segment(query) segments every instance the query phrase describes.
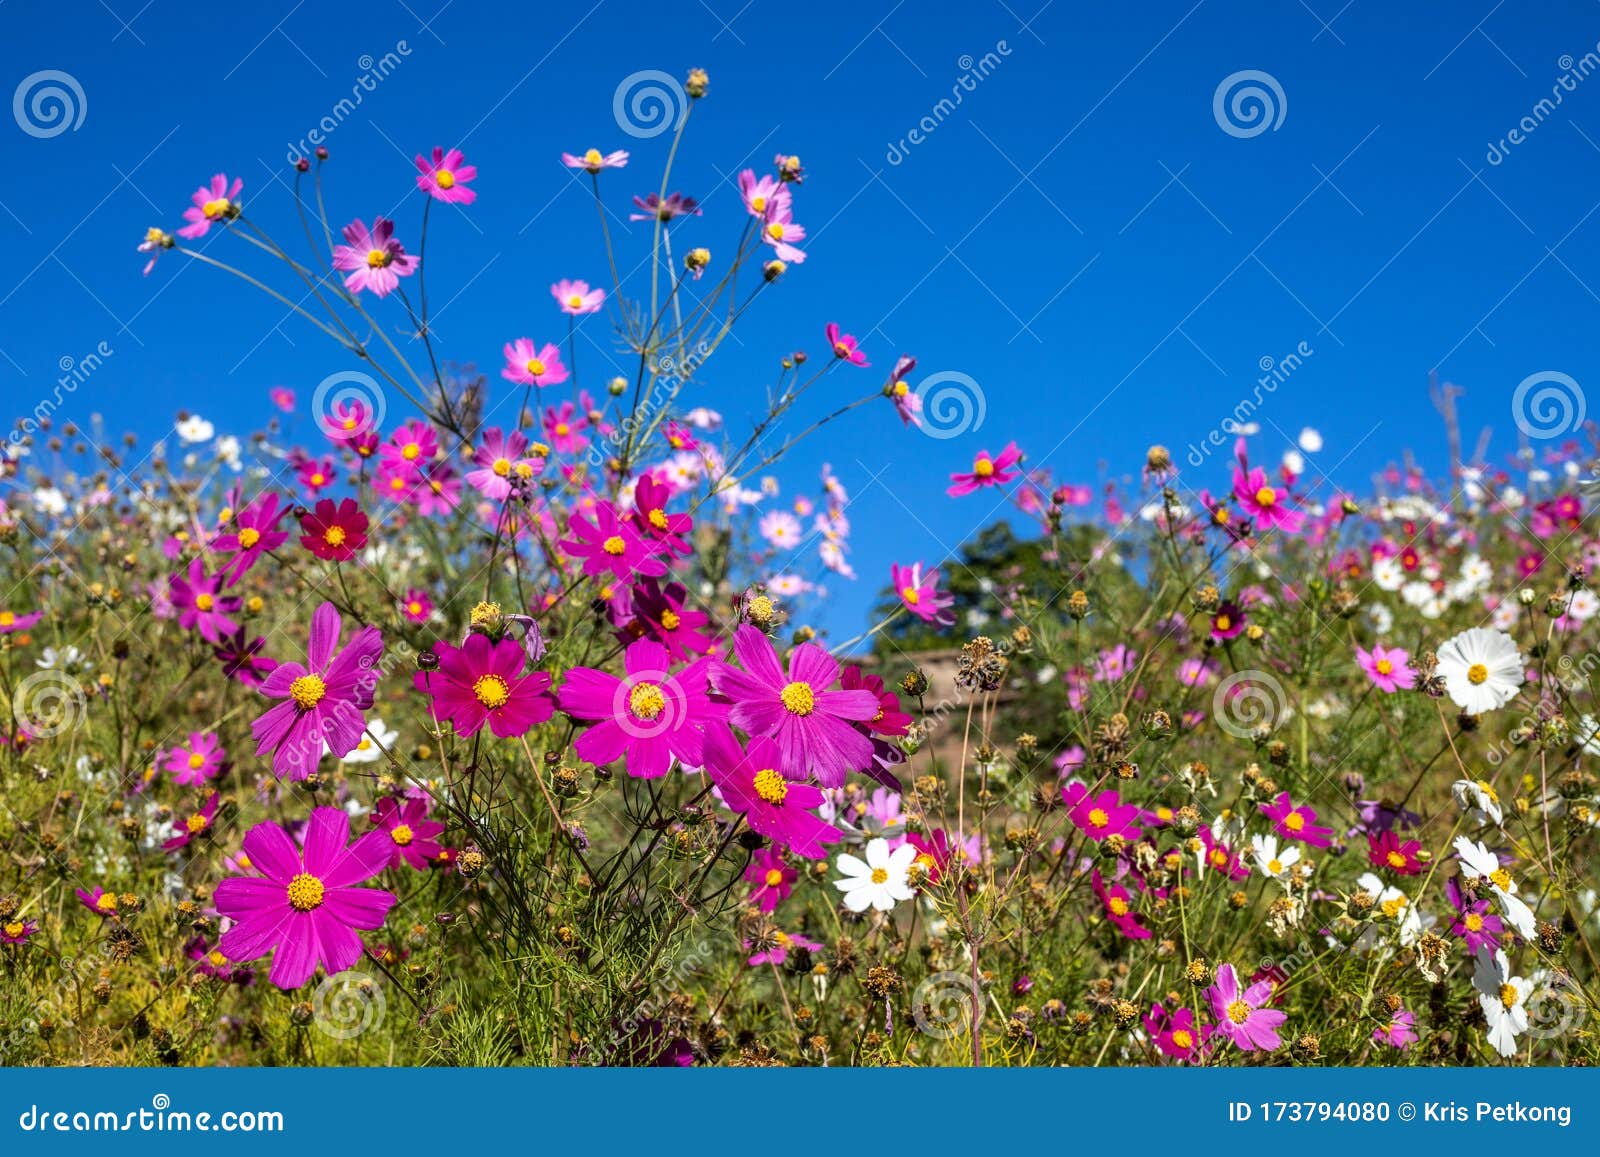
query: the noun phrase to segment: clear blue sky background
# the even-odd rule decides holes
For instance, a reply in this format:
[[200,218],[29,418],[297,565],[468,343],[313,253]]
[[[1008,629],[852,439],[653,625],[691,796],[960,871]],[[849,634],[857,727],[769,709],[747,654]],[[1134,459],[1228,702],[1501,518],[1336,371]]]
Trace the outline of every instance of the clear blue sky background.
[[[477,205],[436,217],[429,283],[445,354],[495,367],[508,336],[558,332],[546,286],[561,275],[606,281],[588,191],[557,163],[561,150],[631,148],[639,167],[606,177],[614,210],[650,187],[668,138],[633,140],[613,122],[612,92],[633,71],[709,69],[713,95],[697,110],[674,185],[706,200],[707,215],[679,237],[726,248],[738,210],[731,174],[795,151],[811,173],[797,200],[812,255],[711,366],[695,400],[722,410],[739,430],[759,408],[772,361],[789,347],[820,349],[822,324],[836,318],[861,337],[874,367],[828,385],[830,402],[878,382],[900,351],[978,381],[988,402],[982,429],[953,441],[928,440],[872,407],[808,446],[781,472],[790,489],[810,485],[826,459],[853,493],[855,584],[838,583],[826,619],[841,635],[855,632],[892,559],[937,561],[996,512],[987,498],[944,499],[946,474],[1013,437],[1062,480],[1087,482],[1136,469],[1148,443],[1197,443],[1252,391],[1260,363],[1307,343],[1315,352],[1260,411],[1264,458],[1309,423],[1327,438],[1312,468],[1356,489],[1408,446],[1438,469],[1444,440],[1424,387],[1430,369],[1463,386],[1467,439],[1492,426],[1497,454],[1517,446],[1508,403],[1516,382],[1542,369],[1599,381],[1592,335],[1600,310],[1600,75],[1582,82],[1497,166],[1485,156],[1600,39],[1600,7],[1593,3],[1153,2],[1132,6],[1008,0],[762,4],[731,0],[510,5],[414,0],[335,4],[274,2],[205,10],[167,0],[13,1],[0,7],[5,94],[32,72],[59,68],[80,82],[88,107],[77,129],[39,140],[1,117],[9,178],[0,184],[0,377],[8,410],[20,416],[51,389],[59,363],[108,342],[116,353],[61,413],[155,436],[186,406],[241,435],[264,422],[270,385],[310,389],[347,361],[325,339],[242,287],[169,258],[146,280],[133,248],[147,225],[175,226],[193,188],[216,170],[244,176],[250,213],[286,237],[294,233],[284,154],[356,83],[364,63],[406,41],[410,56],[332,136],[331,210],[340,220],[399,207],[401,235],[414,238],[421,210],[410,157],[435,144],[461,144],[481,170]],[[1286,97],[1282,124],[1253,138],[1224,133],[1212,112],[1218,82],[1247,68],[1271,73]],[[896,165],[886,156],[980,58],[1005,43],[1004,61]],[[1190,487],[1225,484],[1221,463],[1184,476]],[[643,228],[621,242],[639,253]]]

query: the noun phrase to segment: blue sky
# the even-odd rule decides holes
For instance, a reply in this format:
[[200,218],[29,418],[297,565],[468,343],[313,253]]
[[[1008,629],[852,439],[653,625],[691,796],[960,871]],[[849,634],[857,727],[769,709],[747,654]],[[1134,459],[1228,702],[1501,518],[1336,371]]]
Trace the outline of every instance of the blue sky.
[[[817,404],[838,404],[878,381],[900,352],[978,383],[986,405],[982,428],[945,441],[902,430],[885,406],[858,412],[797,452],[779,472],[788,489],[811,488],[825,460],[853,494],[855,584],[836,583],[824,620],[842,636],[857,631],[892,559],[938,561],[1003,508],[983,497],[945,500],[946,475],[1013,438],[1065,482],[1134,472],[1152,441],[1183,454],[1253,394],[1263,360],[1311,350],[1261,407],[1260,457],[1274,457],[1305,424],[1325,435],[1311,474],[1355,488],[1408,447],[1437,470],[1445,442],[1425,389],[1430,369],[1461,386],[1467,442],[1491,427],[1497,455],[1517,448],[1509,399],[1518,382],[1544,370],[1597,381],[1593,331],[1600,314],[1600,75],[1576,79],[1600,38],[1600,7],[1592,3],[1161,3],[1092,6],[1031,0],[773,5],[731,0],[519,6],[425,0],[247,5],[213,16],[167,0],[13,1],[0,7],[8,91],[43,69],[68,73],[82,91],[81,124],[50,136],[3,120],[10,179],[0,185],[0,376],[8,409],[21,416],[52,391],[60,365],[107,343],[115,354],[64,404],[59,417],[158,435],[185,406],[242,435],[267,419],[269,386],[294,386],[305,404],[317,381],[350,364],[326,339],[243,287],[168,257],[147,280],[133,247],[149,224],[175,226],[194,186],[219,169],[243,176],[249,213],[284,238],[295,234],[285,155],[388,52],[402,61],[331,134],[330,213],[340,220],[398,208],[399,233],[414,238],[421,210],[409,158],[435,144],[460,144],[480,170],[478,204],[435,220],[428,280],[444,355],[497,367],[499,345],[516,334],[558,333],[545,287],[560,276],[606,281],[589,192],[557,163],[561,150],[630,148],[638,167],[606,177],[612,209],[652,187],[668,138],[633,139],[613,119],[612,93],[632,72],[706,67],[712,95],[697,108],[673,184],[707,203],[678,241],[726,247],[738,218],[732,174],[798,152],[810,174],[796,201],[811,255],[710,366],[691,400],[720,409],[740,433],[758,413],[774,360],[792,347],[820,351],[823,323],[836,319],[862,338],[873,368],[833,375]],[[1213,99],[1225,77],[1265,72],[1282,94],[1273,129],[1219,123]],[[1186,487],[1225,484],[1221,462],[1184,473]],[[580,355],[597,369],[609,336],[595,324]],[[619,243],[642,256],[642,228]]]

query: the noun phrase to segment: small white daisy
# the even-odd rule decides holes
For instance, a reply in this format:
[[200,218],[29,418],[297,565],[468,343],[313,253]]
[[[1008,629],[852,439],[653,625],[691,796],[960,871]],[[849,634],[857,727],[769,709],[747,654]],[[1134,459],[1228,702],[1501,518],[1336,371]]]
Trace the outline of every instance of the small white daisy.
[[1442,645],[1437,652],[1439,673],[1452,700],[1466,713],[1476,715],[1502,707],[1514,698],[1525,679],[1523,659],[1514,641],[1504,632],[1483,628],[1472,628],[1455,636]]
[[875,837],[865,847],[865,860],[848,853],[839,854],[835,865],[844,878],[834,880],[834,886],[844,893],[844,905],[850,912],[865,912],[869,907],[881,911],[889,911],[898,903],[912,898],[913,892],[908,880],[909,867],[917,855],[917,847],[907,841],[891,852],[885,839]]

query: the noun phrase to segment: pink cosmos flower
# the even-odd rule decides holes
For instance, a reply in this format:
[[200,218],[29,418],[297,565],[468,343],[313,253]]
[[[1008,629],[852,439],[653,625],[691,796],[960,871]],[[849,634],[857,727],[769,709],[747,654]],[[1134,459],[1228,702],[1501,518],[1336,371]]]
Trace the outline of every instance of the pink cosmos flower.
[[213,176],[208,186],[202,186],[192,194],[193,205],[184,211],[183,216],[189,224],[177,230],[179,236],[190,240],[205,236],[212,224],[237,217],[239,211],[238,200],[242,187],[242,180],[237,178],[229,185],[226,175],[219,172]]
[[[797,242],[806,239],[806,229],[793,220],[792,210],[785,204],[773,207],[761,230],[761,241],[772,247],[777,259],[792,264],[802,264],[806,258],[806,252],[798,247]],[[856,364],[865,365],[864,361]]]
[[364,711],[371,706],[378,677],[376,665],[384,646],[379,628],[366,625],[355,632],[347,646],[339,650],[342,619],[333,603],[322,603],[312,616],[306,665],[291,661],[279,664],[261,685],[261,693],[269,698],[283,700],[251,723],[259,757],[272,752],[274,773],[290,780],[305,780],[315,769],[325,743],[338,759],[357,748],[365,729]]
[[90,890],[76,889],[75,893],[80,902],[92,912],[104,918],[114,918],[118,916],[119,901],[117,894],[105,890],[98,885]]
[[398,867],[403,863],[419,871],[426,871],[442,850],[437,838],[446,829],[443,823],[429,819],[430,805],[428,798],[408,798],[401,802],[389,795],[378,800],[374,809],[373,818],[376,829],[387,837],[390,847],[389,867]]
[[1154,934],[1143,922],[1141,915],[1136,911],[1132,895],[1120,884],[1114,881],[1108,884],[1097,869],[1092,872],[1091,882],[1093,889],[1100,900],[1107,920],[1124,936],[1130,939],[1149,939]]
[[1287,492],[1271,485],[1265,471],[1257,466],[1246,471],[1242,466],[1235,466],[1233,492],[1241,507],[1250,518],[1257,531],[1277,529],[1292,535],[1300,531],[1304,514],[1285,505]]
[[[789,934],[773,928],[770,934],[772,938],[770,943],[763,947],[759,947],[748,959],[748,964],[755,967],[764,964],[783,965],[788,959],[789,953],[795,950],[814,951],[820,949],[823,945],[799,934]],[[747,940],[744,945],[747,950],[757,946]]]
[[843,833],[813,814],[824,798],[816,787],[790,779],[788,770],[797,766],[785,758],[778,742],[754,735],[745,750],[725,724],[714,722],[708,726],[704,740],[705,769],[730,809],[743,815],[752,830],[804,859],[824,859],[826,845],[840,842]]
[[489,499],[502,501],[510,495],[514,481],[525,485],[542,472],[545,462],[544,457],[528,456],[529,441],[520,431],[513,430],[508,434],[499,427],[489,427],[484,432],[472,459],[478,468],[467,472],[466,481]]
[[423,469],[436,458],[439,448],[438,439],[432,427],[422,421],[410,420],[400,427],[378,448],[382,467],[389,472],[413,482],[421,478]]
[[1014,469],[1023,456],[1014,442],[1009,442],[998,456],[991,456],[987,450],[980,450],[973,463],[971,471],[966,473],[957,472],[950,475],[953,484],[947,490],[947,495],[953,497],[963,496],[983,487],[1004,485],[1014,480],[1021,472]]
[[904,378],[916,368],[917,360],[909,355],[901,355],[897,361],[884,388],[884,395],[889,397],[904,425],[919,427],[921,423],[922,397]]
[[413,623],[420,624],[425,623],[430,619],[433,609],[432,601],[427,592],[416,588],[408,589],[400,607],[403,617]]
[[1230,601],[1225,601],[1219,605],[1211,620],[1210,637],[1217,641],[1226,641],[1236,638],[1245,631],[1247,623],[1246,614],[1239,605]]
[[789,207],[793,195],[785,184],[775,175],[767,175],[757,178],[752,169],[745,169],[738,175],[738,184],[742,199],[749,215],[765,221],[775,209]]
[[1293,805],[1289,792],[1285,791],[1279,794],[1273,802],[1258,805],[1259,811],[1274,823],[1275,829],[1279,835],[1303,842],[1310,846],[1326,848],[1332,844],[1333,828],[1316,824],[1317,812],[1308,805]]
[[574,456],[589,445],[589,439],[583,434],[589,425],[587,418],[577,413],[576,408],[571,401],[566,401],[544,412],[543,424],[546,436],[555,452]]
[[1185,1006],[1171,1013],[1161,1004],[1153,1004],[1150,1013],[1143,1019],[1144,1026],[1161,1054],[1181,1060],[1195,1060],[1204,1054],[1206,1038],[1214,1031],[1211,1025],[1196,1025],[1194,1010]]
[[279,386],[269,389],[269,397],[273,404],[281,411],[285,413],[293,413],[296,402],[295,392],[291,389]]
[[431,161],[420,154],[416,156],[415,162],[419,175],[417,179],[417,186],[430,196],[445,203],[470,204],[476,199],[476,192],[466,186],[477,176],[476,166],[464,164],[465,157],[459,149],[453,148],[447,151],[437,146],[432,149]]
[[213,649],[214,656],[222,665],[224,674],[248,686],[259,687],[277,664],[276,660],[261,654],[265,646],[265,638],[260,636],[247,641],[245,632],[243,628]]
[[1451,933],[1463,939],[1468,950],[1474,954],[1485,947],[1491,951],[1499,947],[1505,927],[1501,918],[1494,910],[1490,901],[1486,899],[1469,902],[1458,877],[1454,876],[1447,881],[1446,887],[1448,900],[1457,909],[1458,917],[1451,926]]
[[370,291],[380,299],[397,288],[400,276],[409,276],[416,271],[419,259],[406,253],[403,247],[393,236],[393,222],[385,218],[377,217],[370,231],[359,217],[343,229],[345,244],[334,247],[332,264],[334,268],[347,273],[344,284],[352,292]]
[[276,549],[288,539],[289,533],[278,529],[279,522],[291,512],[287,506],[280,508],[278,494],[268,491],[259,495],[235,515],[232,529],[211,542],[211,549],[221,553],[231,553],[235,555],[227,567],[230,585],[236,584],[255,564],[261,555]]
[[1068,818],[1091,839],[1100,841],[1116,834],[1131,840],[1139,835],[1138,821],[1141,809],[1136,805],[1122,802],[1118,793],[1112,788],[1094,795],[1083,783],[1075,782],[1067,785],[1061,796],[1061,802],[1068,810]]
[[641,476],[635,486],[633,516],[634,524],[645,538],[654,542],[669,555],[689,556],[693,550],[685,537],[693,529],[693,517],[687,513],[668,514],[665,508],[673,496],[673,490],[646,473]]
[[334,485],[337,481],[337,469],[331,456],[317,460],[307,459],[296,466],[297,478],[313,499],[321,491]]
[[38,930],[37,923],[30,919],[13,919],[0,924],[0,944],[15,946],[24,945]]
[[569,153],[562,153],[561,160],[569,168],[584,170],[597,175],[602,169],[626,167],[630,154],[623,149],[602,155],[598,149],[591,148],[579,157]]
[[1356,646],[1356,655],[1360,666],[1374,686],[1384,693],[1393,693],[1402,689],[1411,689],[1415,683],[1416,673],[1408,667],[1409,653],[1402,648],[1386,648],[1376,643],[1370,652]]
[[1272,987],[1269,981],[1259,981],[1242,990],[1232,963],[1218,967],[1214,984],[1205,990],[1216,1024],[1215,1031],[1230,1040],[1244,1052],[1259,1049],[1273,1050],[1280,1047],[1281,1041],[1276,1030],[1288,1017],[1281,1011],[1262,1007],[1272,996]]
[[633,203],[640,212],[630,214],[629,221],[657,220],[666,223],[679,216],[691,215],[696,216],[704,215],[696,199],[674,191],[664,198],[655,192],[644,196],[634,195]]
[[555,298],[562,312],[574,316],[581,316],[598,312],[602,307],[606,297],[605,291],[599,288],[591,289],[587,281],[562,279],[551,286],[551,293]]
[[174,852],[186,848],[193,840],[206,838],[211,831],[219,805],[220,798],[219,793],[212,791],[199,810],[186,817],[175,819],[174,824],[175,835],[161,844],[164,850]]
[[843,333],[837,323],[829,322],[825,327],[825,335],[830,349],[834,357],[856,366],[864,367],[870,365],[864,353],[859,347],[857,339],[851,334]]
[[366,545],[369,519],[353,499],[345,498],[336,505],[329,499],[319,500],[314,509],[303,514],[300,521],[302,545],[318,558],[327,561],[347,561],[355,557],[357,551]]
[[591,576],[609,574],[621,581],[628,581],[633,575],[660,576],[667,574],[667,564],[655,555],[657,547],[653,541],[647,542],[631,521],[621,518],[611,502],[595,503],[592,522],[576,509],[569,517],[569,537],[559,545],[572,556],[582,560],[582,572]]
[[583,666],[567,672],[558,697],[559,708],[575,719],[593,723],[573,744],[578,757],[598,765],[624,759],[628,775],[654,779],[667,773],[674,758],[691,767],[701,766],[704,726],[727,716],[727,706],[710,699],[709,672],[712,659],[702,658],[674,675],[666,647],[652,639],[639,639],[625,650],[623,677]]
[[225,752],[219,738],[213,731],[190,733],[187,744],[177,744],[166,756],[163,768],[172,775],[174,784],[186,787],[198,787],[210,780],[218,777],[224,772]]
[[469,737],[486,725],[497,738],[517,738],[552,717],[555,703],[549,692],[552,677],[543,671],[524,672],[527,656],[521,644],[510,636],[491,643],[487,636],[475,632],[458,648],[442,641],[433,647],[440,663],[434,672],[419,671],[413,676],[416,688],[432,696],[434,714],[441,720],[450,720],[458,736]]
[[627,641],[643,633],[661,641],[675,660],[680,661],[705,654],[713,648],[713,640],[702,629],[709,621],[709,615],[687,606],[687,589],[680,583],[669,583],[663,588],[654,577],[644,577],[633,586],[632,611],[634,616],[621,633],[622,640]]
[[9,610],[0,610],[0,634],[8,634],[24,631],[32,627],[43,618],[43,612],[20,613]]
[[187,630],[197,630],[207,642],[215,645],[221,642],[223,636],[239,630],[239,625],[229,616],[239,610],[243,600],[236,596],[219,595],[224,574],[205,575],[202,558],[194,558],[190,563],[185,575],[174,575],[169,578],[168,585],[170,602],[177,614],[179,625]]
[[1403,1051],[1418,1040],[1418,1035],[1415,1030],[1415,1015],[1409,1011],[1402,1009],[1392,1015],[1388,1023],[1375,1029],[1371,1038],[1374,1043],[1387,1045]]
[[1209,827],[1201,827],[1198,832],[1201,842],[1199,861],[1203,869],[1212,870],[1236,880],[1248,878],[1251,870],[1227,844],[1214,835]]
[[905,608],[922,621],[942,626],[954,624],[955,616],[950,609],[955,604],[954,596],[937,590],[939,571],[936,567],[924,573],[919,560],[908,567],[891,562],[891,579],[897,597]]
[[362,956],[363,946],[356,930],[380,929],[397,897],[386,890],[356,887],[380,873],[390,860],[389,837],[381,831],[369,832],[349,845],[349,818],[342,810],[321,806],[311,811],[302,848],[298,848],[283,827],[268,820],[256,825],[245,836],[242,847],[259,875],[230,877],[217,884],[214,901],[220,913],[236,922],[222,936],[217,947],[232,962],[249,962],[274,952],[268,979],[282,990],[296,989],[312,978],[319,964],[331,975],[352,967]]
[[729,720],[753,736],[774,738],[783,758],[779,766],[786,775],[813,774],[824,787],[841,787],[848,773],[866,768],[873,757],[872,741],[850,724],[872,719],[881,708],[877,696],[866,690],[833,690],[840,674],[839,664],[822,646],[804,642],[793,649],[786,674],[770,639],[754,626],[744,624],[735,633],[734,649],[743,669],[722,663],[713,676],[716,689],[734,702]]
[[763,913],[772,913],[791,893],[799,872],[788,864],[784,852],[777,847],[769,846],[757,852],[745,870],[743,877],[752,887],[747,901]]
[[459,507],[462,485],[453,467],[446,461],[436,461],[428,466],[422,480],[410,491],[409,500],[414,503],[419,514],[426,517],[436,514],[447,514]]
[[550,342],[538,348],[527,337],[521,337],[503,347],[506,364],[502,371],[502,377],[515,383],[539,387],[565,382],[570,375],[561,360],[558,347]]
[[1402,840],[1394,831],[1390,830],[1369,837],[1369,861],[1376,867],[1387,869],[1400,876],[1418,875],[1423,869],[1424,865],[1419,855],[1421,848],[1420,840],[1412,839]]

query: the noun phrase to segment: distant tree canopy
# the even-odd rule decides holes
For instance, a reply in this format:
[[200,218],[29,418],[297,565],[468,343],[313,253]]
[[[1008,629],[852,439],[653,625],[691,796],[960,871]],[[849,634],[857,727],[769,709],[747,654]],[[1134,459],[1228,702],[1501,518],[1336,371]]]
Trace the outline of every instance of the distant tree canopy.
[[[1119,567],[1097,566],[1091,574],[1086,564],[1107,538],[1102,528],[1086,525],[1065,526],[1054,538],[1020,538],[1004,520],[986,527],[961,547],[956,558],[940,563],[940,587],[955,596],[956,626],[944,629],[904,613],[877,635],[876,649],[881,658],[895,653],[942,649],[962,645],[982,624],[991,633],[1002,633],[1023,622],[1037,629],[1045,623],[1067,623],[1065,596],[1076,587],[1084,587],[1093,598],[1110,580],[1127,591],[1138,584]],[[901,605],[893,586],[886,586],[875,609],[874,622],[880,621]],[[999,618],[998,611],[1011,606],[1018,614],[1011,620]]]

